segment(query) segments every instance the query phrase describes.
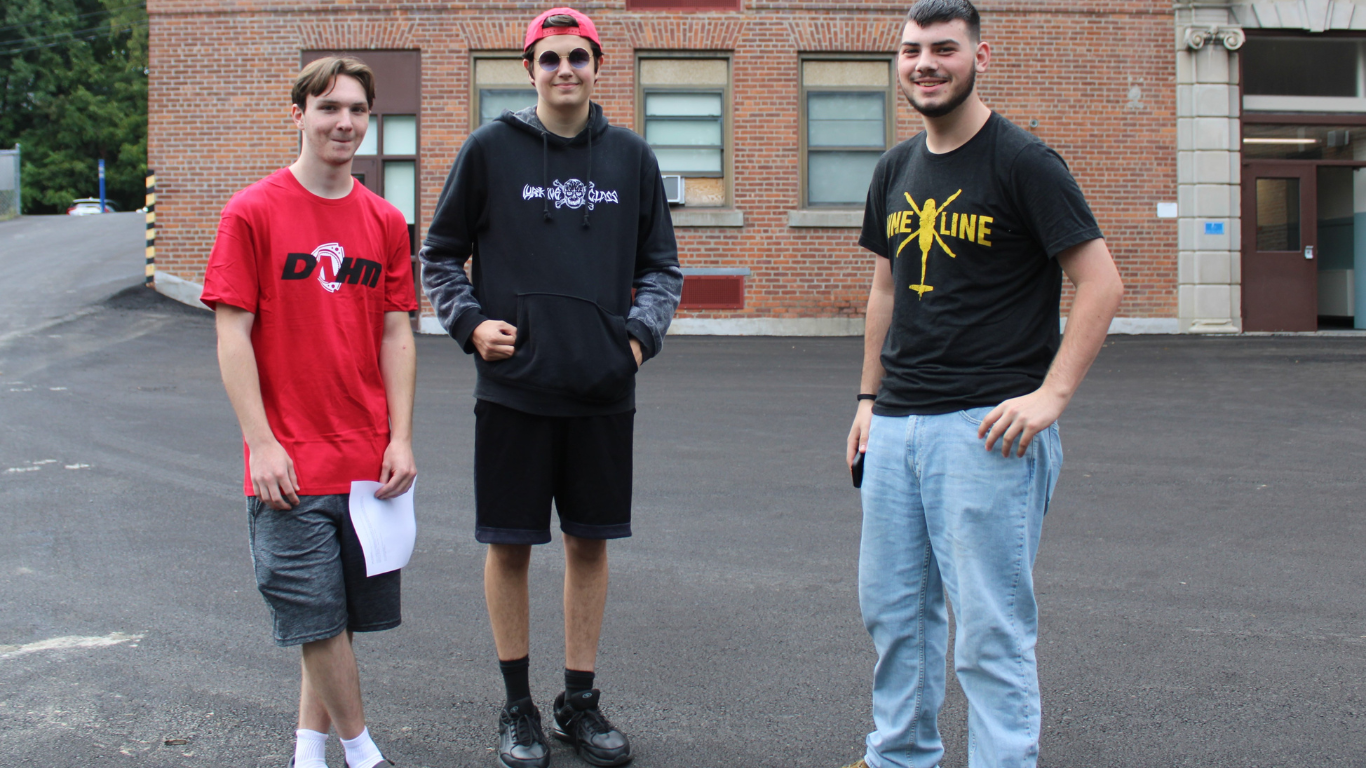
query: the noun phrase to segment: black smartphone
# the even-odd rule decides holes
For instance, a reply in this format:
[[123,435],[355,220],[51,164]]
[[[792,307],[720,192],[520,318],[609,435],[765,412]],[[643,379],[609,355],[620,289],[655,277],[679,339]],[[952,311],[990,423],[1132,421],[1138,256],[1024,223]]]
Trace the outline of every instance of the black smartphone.
[[851,467],[853,487],[860,489],[863,477],[864,461],[865,453],[859,451]]

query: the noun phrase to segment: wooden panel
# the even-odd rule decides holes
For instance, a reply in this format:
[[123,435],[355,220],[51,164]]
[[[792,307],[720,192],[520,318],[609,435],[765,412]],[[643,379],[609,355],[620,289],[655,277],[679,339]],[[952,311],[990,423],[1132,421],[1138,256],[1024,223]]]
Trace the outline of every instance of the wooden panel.
[[485,87],[506,86],[529,88],[529,77],[521,58],[501,57],[476,58],[474,64],[476,85]]
[[876,61],[855,61],[809,60],[802,63],[803,85],[810,87],[888,87],[891,83],[891,72],[888,60]]
[[417,114],[420,110],[420,51],[390,51],[356,50],[352,51],[305,51],[301,53],[302,66],[325,56],[351,56],[360,60],[369,66],[375,74],[376,96],[372,111],[385,114]]
[[744,276],[686,275],[684,279],[680,309],[744,309]]
[[705,59],[699,58],[677,59],[663,59],[647,58],[640,61],[640,84],[650,86],[685,86],[694,85],[727,86],[729,81],[728,61],[724,59]]
[[381,196],[382,190],[378,159],[373,156],[354,156],[352,163],[352,175],[358,178],[364,186],[376,194]]
[[686,205],[690,207],[723,207],[725,203],[725,179],[715,177],[689,177],[684,180]]

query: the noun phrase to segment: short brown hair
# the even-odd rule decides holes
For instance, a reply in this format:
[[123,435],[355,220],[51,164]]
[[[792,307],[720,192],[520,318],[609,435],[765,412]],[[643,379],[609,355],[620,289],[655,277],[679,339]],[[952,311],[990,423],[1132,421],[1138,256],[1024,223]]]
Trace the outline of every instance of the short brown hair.
[[365,90],[368,106],[372,108],[375,97],[374,75],[371,69],[357,58],[329,56],[311,62],[302,69],[293,83],[291,95],[292,102],[302,110],[306,110],[306,100],[308,96],[320,96],[330,91],[337,76],[344,75],[355,78]]

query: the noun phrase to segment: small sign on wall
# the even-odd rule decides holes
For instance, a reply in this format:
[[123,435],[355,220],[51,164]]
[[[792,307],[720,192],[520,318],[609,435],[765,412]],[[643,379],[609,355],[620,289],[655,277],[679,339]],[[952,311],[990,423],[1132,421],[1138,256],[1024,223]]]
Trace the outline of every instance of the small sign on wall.
[[1225,224],[1222,222],[1211,222],[1207,221],[1204,225],[1204,235],[1225,235]]
[[1178,214],[1178,204],[1175,202],[1160,202],[1156,204],[1156,214],[1158,218],[1177,218]]

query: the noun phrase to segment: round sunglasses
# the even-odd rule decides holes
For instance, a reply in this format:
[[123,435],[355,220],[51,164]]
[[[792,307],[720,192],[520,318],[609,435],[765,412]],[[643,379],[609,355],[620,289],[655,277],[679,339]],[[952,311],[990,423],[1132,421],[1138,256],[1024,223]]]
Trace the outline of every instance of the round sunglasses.
[[[560,55],[554,51],[548,50],[541,54],[538,59],[539,67],[548,72],[553,72],[559,69],[561,60]],[[582,48],[576,48],[568,54],[567,58],[572,68],[581,69],[587,66],[592,59],[590,52]]]

